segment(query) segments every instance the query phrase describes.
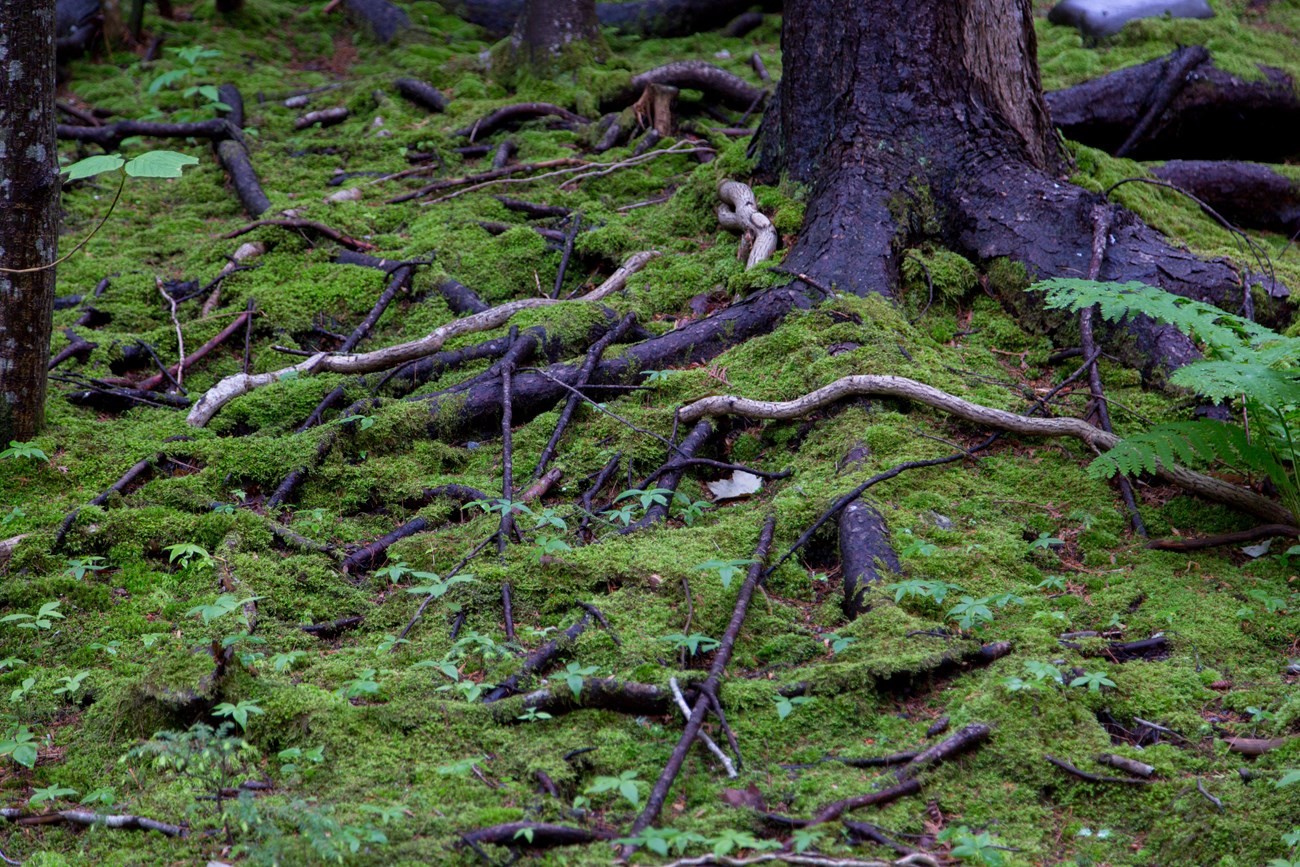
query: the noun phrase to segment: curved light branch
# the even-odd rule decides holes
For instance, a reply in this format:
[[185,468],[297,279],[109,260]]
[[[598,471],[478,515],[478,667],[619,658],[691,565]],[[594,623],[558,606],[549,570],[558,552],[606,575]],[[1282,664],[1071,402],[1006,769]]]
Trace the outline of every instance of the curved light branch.
[[724,179],[719,185],[719,195],[723,203],[718,206],[717,213],[720,224],[726,229],[743,234],[742,250],[746,244],[749,249],[746,268],[751,268],[769,258],[776,249],[778,241],[778,235],[770,220],[758,210],[754,193],[747,184]]
[[[283,379],[324,372],[360,374],[389,369],[435,353],[450,339],[465,334],[489,330],[503,326],[517,313],[523,310],[552,305],[561,302],[547,298],[529,298],[510,302],[443,324],[421,339],[365,353],[349,354],[316,353],[298,364],[275,371],[258,374],[235,374],[222,379],[195,402],[187,418],[189,426],[203,427],[231,400]],[[624,288],[629,277],[660,254],[656,251],[645,251],[631,255],[618,270],[599,286],[576,300],[598,301]]]
[[[845,377],[792,401],[780,402],[753,400],[737,396],[716,396],[703,398],[678,409],[679,420],[686,424],[707,416],[736,415],[747,418],[780,420],[798,418],[848,397],[886,396],[904,399],[927,405],[972,423],[1030,436],[1071,437],[1081,440],[1097,451],[1108,450],[1120,442],[1121,438],[1075,418],[1034,418],[976,404],[909,378],[884,375],[859,375]],[[1156,475],[1194,494],[1229,505],[1273,523],[1298,525],[1296,517],[1280,504],[1250,490],[1186,468],[1161,466]]]

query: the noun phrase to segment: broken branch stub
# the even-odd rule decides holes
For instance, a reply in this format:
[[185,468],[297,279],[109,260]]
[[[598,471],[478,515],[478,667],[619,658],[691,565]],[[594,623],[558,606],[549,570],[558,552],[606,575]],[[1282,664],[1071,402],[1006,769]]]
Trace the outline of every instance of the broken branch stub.
[[778,242],[778,235],[770,220],[759,211],[753,191],[748,185],[736,181],[724,180],[719,185],[719,195],[723,203],[718,206],[717,213],[720,224],[728,230],[740,233],[744,236],[741,247],[742,251],[748,246],[747,270],[769,258],[776,249]]

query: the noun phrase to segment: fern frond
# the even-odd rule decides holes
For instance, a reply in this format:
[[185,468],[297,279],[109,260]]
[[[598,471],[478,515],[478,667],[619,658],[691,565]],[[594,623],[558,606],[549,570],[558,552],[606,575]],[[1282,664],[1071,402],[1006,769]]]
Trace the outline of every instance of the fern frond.
[[1242,350],[1273,341],[1286,340],[1275,332],[1247,319],[1230,314],[1215,306],[1179,296],[1138,282],[1110,283],[1068,278],[1054,278],[1032,285],[1030,290],[1046,292],[1046,305],[1050,308],[1076,311],[1096,305],[1105,319],[1113,322],[1134,314],[1143,314],[1173,327],[1203,344],[1215,355],[1233,355]]
[[1244,429],[1233,424],[1211,420],[1181,422],[1158,425],[1146,431],[1126,438],[1091,463],[1087,470],[1092,477],[1108,479],[1118,473],[1131,476],[1155,471],[1160,467],[1210,465],[1219,464],[1245,471],[1266,474],[1281,491],[1292,487],[1288,469],[1268,447],[1249,440]]
[[1234,361],[1197,361],[1176,370],[1169,378],[1171,383],[1194,391],[1216,402],[1242,397],[1249,402],[1258,405],[1277,407],[1300,404],[1300,369],[1295,368],[1279,370],[1261,365]]

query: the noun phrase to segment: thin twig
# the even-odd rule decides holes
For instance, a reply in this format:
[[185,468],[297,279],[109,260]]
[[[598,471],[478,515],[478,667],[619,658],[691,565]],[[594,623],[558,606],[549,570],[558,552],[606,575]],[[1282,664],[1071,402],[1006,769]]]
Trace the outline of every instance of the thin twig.
[[175,299],[168,294],[160,278],[155,278],[156,286],[159,293],[170,306],[170,317],[176,332],[178,343],[178,354],[179,358],[174,381],[178,389],[182,387],[183,381],[185,358],[185,352],[182,328],[177,317],[177,308]]
[[[707,733],[699,732],[699,739],[720,761],[723,765],[729,778],[737,778],[738,774],[731,760],[718,746]],[[675,702],[688,721],[691,715],[691,710],[682,693],[676,678],[670,677],[669,683]]]

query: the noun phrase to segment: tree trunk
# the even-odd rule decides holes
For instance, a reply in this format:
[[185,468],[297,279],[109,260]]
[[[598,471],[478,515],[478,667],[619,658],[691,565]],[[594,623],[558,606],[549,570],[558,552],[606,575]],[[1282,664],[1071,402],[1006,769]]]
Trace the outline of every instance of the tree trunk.
[[0,0],[0,54],[6,74],[0,76],[0,267],[11,271],[0,271],[0,443],[33,437],[43,423],[55,280],[54,268],[11,273],[50,264],[57,256],[60,181],[55,134],[55,0]]
[[[1064,181],[1063,162],[1038,75],[1030,0],[788,0],[782,31],[784,76],[761,130],[761,168],[812,185],[803,230],[786,259],[787,270],[807,275],[813,285],[861,294],[893,294],[898,282],[898,259],[906,247],[929,241],[983,263],[1006,257],[1025,266],[999,270],[1019,277],[1008,281],[1007,300],[1028,314],[1036,301],[1022,292],[1026,278],[1085,275],[1090,256],[1094,208],[1104,200]],[[1206,262],[1173,247],[1129,213],[1110,208],[1111,233],[1099,279],[1140,281],[1236,310],[1244,296],[1243,278],[1225,262]],[[1147,322],[1134,324],[1139,347],[1165,369],[1197,357],[1192,343],[1173,330]]]
[[506,52],[494,60],[499,78],[512,79],[521,73],[547,78],[557,73],[572,70],[596,60],[603,60],[609,52],[600,33],[596,12],[595,0],[527,0],[507,44]]

